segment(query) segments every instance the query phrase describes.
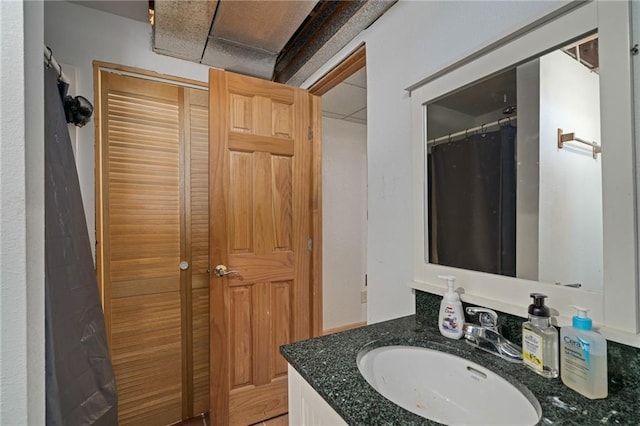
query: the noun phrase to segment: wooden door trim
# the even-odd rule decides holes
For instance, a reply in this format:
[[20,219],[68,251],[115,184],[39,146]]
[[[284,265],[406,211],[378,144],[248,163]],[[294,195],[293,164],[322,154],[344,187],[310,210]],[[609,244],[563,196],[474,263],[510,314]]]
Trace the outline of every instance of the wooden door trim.
[[312,132],[311,189],[311,236],[313,244],[311,258],[310,275],[312,296],[312,333],[313,337],[322,335],[323,327],[323,298],[322,253],[323,249],[322,226],[322,127],[321,123],[322,101],[320,96],[309,95],[310,99]]
[[[309,250],[308,240],[312,231],[311,222],[311,214],[299,218],[301,223],[294,223],[293,231],[296,265],[303,265],[295,268],[296,272],[295,281],[301,283],[308,283],[308,285],[297,286],[294,295],[296,299],[293,309],[292,317],[298,317],[292,337],[293,341],[311,337],[312,316],[308,315],[309,304],[313,303],[311,297],[313,284],[309,281],[311,277],[311,260],[312,254]],[[299,197],[294,197],[293,210],[310,211],[311,187],[311,168],[312,160],[311,155],[312,149],[301,150],[298,144],[296,148],[296,166],[293,172],[295,180],[293,190],[295,194],[303,194]],[[310,107],[299,110],[295,119],[297,123],[307,123],[311,126]],[[307,91],[295,90],[294,95],[295,103],[303,105],[311,100]],[[298,126],[296,140],[301,140],[304,144],[308,143],[308,129],[303,126]],[[306,312],[298,313],[295,311],[305,304],[306,300]],[[299,320],[304,317],[304,321]],[[306,154],[302,153],[307,150]]]
[[[226,155],[224,143],[214,143],[216,139],[220,140],[226,137],[226,129],[221,123],[227,123],[228,110],[224,106],[226,97],[225,90],[225,77],[223,71],[211,68],[209,72],[209,140],[210,169],[209,182],[210,205],[226,205],[222,191],[216,190],[219,185],[226,186],[224,168]],[[229,423],[229,396],[227,390],[229,389],[228,356],[219,356],[219,351],[210,350],[210,418],[212,424],[224,425]],[[229,352],[227,345],[227,328],[228,320],[225,307],[227,297],[222,281],[228,279],[210,274],[210,348],[223,347]],[[218,247],[227,247],[226,234],[226,208],[220,210],[221,214],[213,220],[213,215],[209,214],[210,239],[210,247],[209,254],[211,267],[214,267],[213,259],[218,259],[227,266],[228,262],[226,250],[219,250]]]
[[208,82],[204,82],[196,80],[160,73],[153,71],[135,67],[94,60],[93,62],[94,70],[98,70],[102,68],[106,71],[113,71],[133,74],[134,77],[162,80],[164,82],[171,84],[196,86],[199,88],[207,90],[208,86]]
[[366,48],[365,44],[361,44],[345,59],[321,77],[309,88],[309,92],[314,95],[321,96],[358,71],[366,65]]
[[95,173],[94,177],[95,193],[94,210],[96,229],[94,230],[96,241],[95,251],[96,257],[96,269],[97,281],[102,303],[108,345],[110,352],[112,347],[111,336],[111,287],[104,284],[110,282],[108,271],[104,267],[103,259],[110,257],[105,239],[109,231],[104,227],[108,226],[108,220],[103,216],[109,207],[104,205],[108,200],[108,193],[103,185],[106,179],[105,148],[104,140],[106,140],[105,130],[102,121],[102,104],[106,101],[100,68],[94,65],[94,97],[99,100],[94,107],[95,139]]

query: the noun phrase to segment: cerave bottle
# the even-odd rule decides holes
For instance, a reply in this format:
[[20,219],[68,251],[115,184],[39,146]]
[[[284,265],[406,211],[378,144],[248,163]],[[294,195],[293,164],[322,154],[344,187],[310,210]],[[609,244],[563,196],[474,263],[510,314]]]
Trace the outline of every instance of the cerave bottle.
[[608,394],[607,377],[607,343],[605,338],[598,333],[592,330],[592,321],[587,315],[587,310],[573,305],[579,311],[573,318],[572,327],[562,327],[561,332],[561,350],[560,354],[561,366],[561,379],[565,385],[588,398],[593,399],[606,398]]

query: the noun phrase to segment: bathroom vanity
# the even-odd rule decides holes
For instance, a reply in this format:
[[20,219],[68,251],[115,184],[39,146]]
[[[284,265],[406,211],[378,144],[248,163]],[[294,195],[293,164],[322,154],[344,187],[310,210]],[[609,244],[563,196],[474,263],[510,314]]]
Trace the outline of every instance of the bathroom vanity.
[[[437,328],[437,307],[439,297],[417,291],[417,314],[364,327],[282,346],[281,352],[290,365],[289,413],[291,424],[321,424],[377,425],[381,424],[412,425],[439,424],[404,409],[385,398],[370,386],[360,373],[357,363],[358,352],[365,346],[379,346],[402,345],[426,347],[453,354],[478,364],[498,374],[514,385],[528,389],[539,403],[542,411],[539,424],[587,425],[592,424],[636,424],[640,410],[638,373],[640,369],[640,352],[634,348],[609,342],[609,397],[601,400],[590,400],[564,386],[559,379],[545,379],[531,372],[521,364],[511,363],[491,354],[474,349],[462,340],[450,340],[441,336]],[[523,319],[500,313],[502,330],[516,332]]]

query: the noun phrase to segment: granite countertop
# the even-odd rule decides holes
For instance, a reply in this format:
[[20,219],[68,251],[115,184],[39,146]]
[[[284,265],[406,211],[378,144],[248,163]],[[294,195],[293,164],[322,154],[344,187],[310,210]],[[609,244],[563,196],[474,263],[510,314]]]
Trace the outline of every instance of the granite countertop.
[[526,386],[538,400],[542,408],[541,425],[552,425],[638,424],[640,420],[640,405],[638,389],[634,386],[622,386],[610,381],[608,398],[601,400],[590,400],[563,385],[560,379],[546,379],[537,375],[520,364],[511,363],[491,354],[475,349],[461,340],[453,340],[442,337],[435,326],[426,325],[416,316],[413,315],[283,346],[279,349],[285,358],[349,425],[432,425],[437,423],[414,414],[396,405],[376,392],[360,374],[356,362],[358,351],[365,346],[408,345],[434,348],[463,357],[499,374],[510,382]]

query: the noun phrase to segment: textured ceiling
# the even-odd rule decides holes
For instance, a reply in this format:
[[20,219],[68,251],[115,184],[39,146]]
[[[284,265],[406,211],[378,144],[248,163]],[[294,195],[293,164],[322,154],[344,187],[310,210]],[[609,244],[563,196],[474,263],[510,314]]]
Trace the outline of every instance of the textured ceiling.
[[282,49],[290,38],[314,7],[317,2],[312,0],[300,1],[233,1],[221,0],[210,34],[210,39],[221,39],[268,52],[277,55]]
[[153,48],[155,52],[188,60],[239,73],[297,86],[301,84],[357,35],[391,7],[397,0],[318,1],[312,0],[156,0]]
[[202,63],[224,69],[271,80],[279,53],[316,4],[316,1],[240,1],[220,0],[213,22],[202,58]]
[[156,1],[154,11],[154,39],[153,44],[155,52],[200,63],[218,1],[213,1]]
[[154,52],[235,72],[291,85],[299,86],[336,54],[354,38],[388,10],[398,0],[177,0],[72,0],[73,3],[148,23],[150,2],[154,9],[154,20],[152,45]]
[[266,79],[271,79],[278,55],[287,42],[316,5],[316,0],[285,0],[255,1],[216,0],[212,1],[155,1],[154,50],[158,53],[202,63],[208,65]]

